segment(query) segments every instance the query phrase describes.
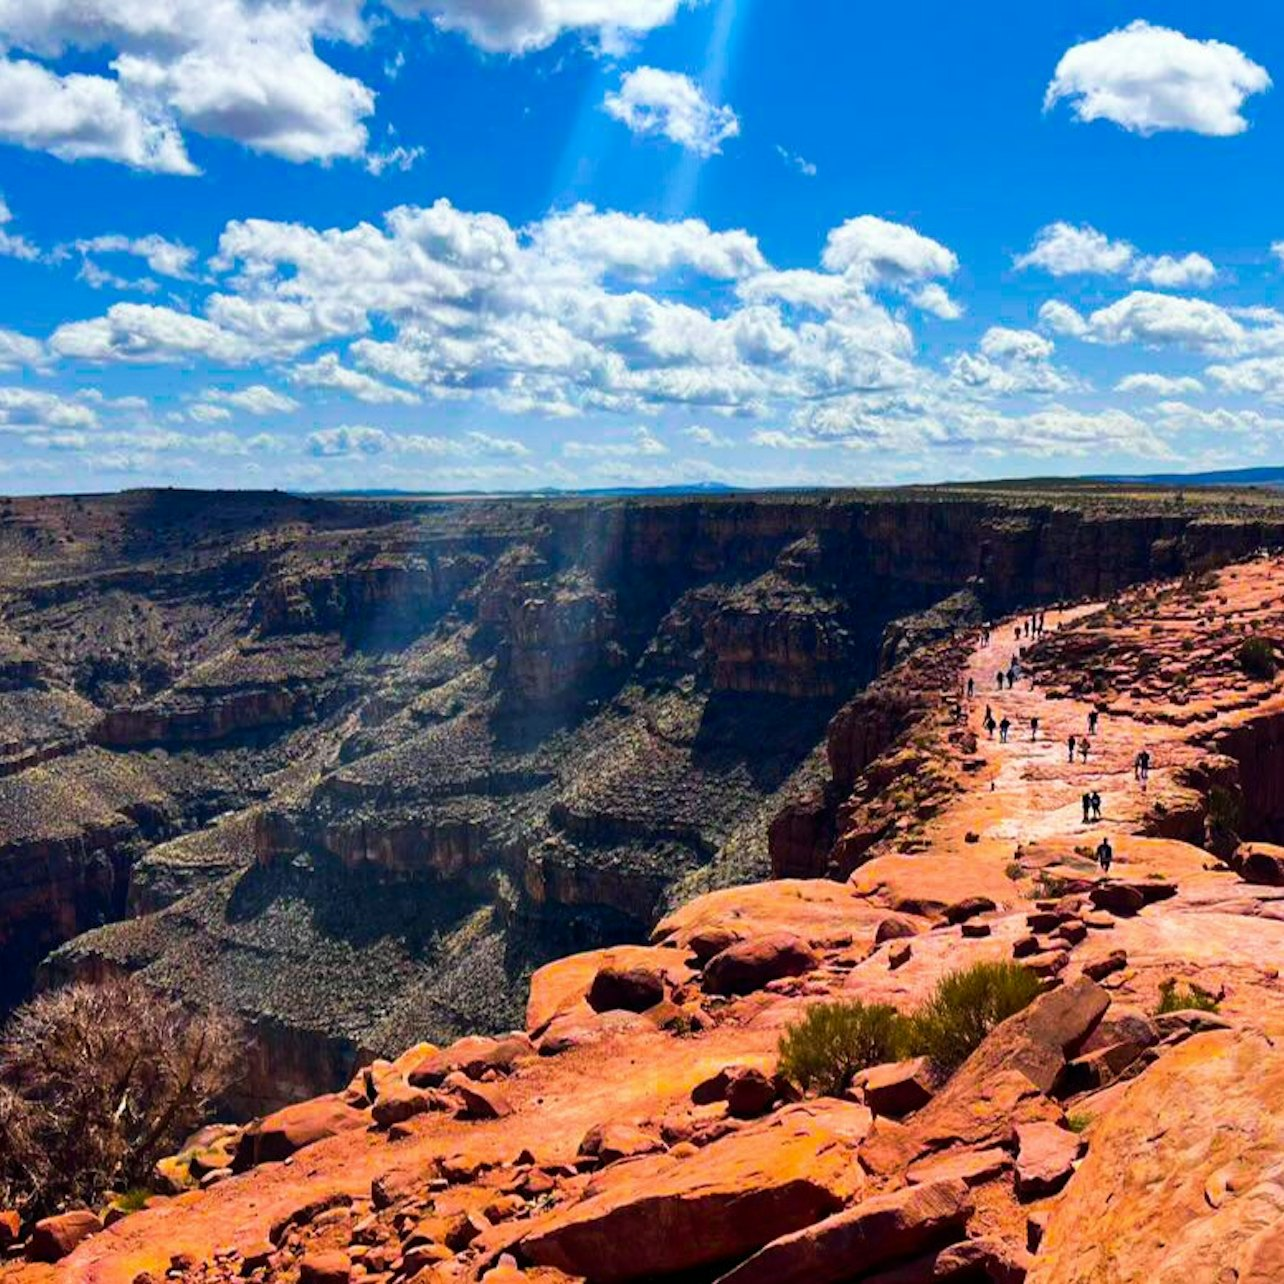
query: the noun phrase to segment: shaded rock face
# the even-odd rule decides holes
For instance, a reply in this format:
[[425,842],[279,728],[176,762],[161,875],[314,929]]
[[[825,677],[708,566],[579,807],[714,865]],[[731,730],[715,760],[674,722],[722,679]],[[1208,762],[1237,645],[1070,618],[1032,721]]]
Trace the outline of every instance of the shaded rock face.
[[[423,1039],[517,1024],[530,970],[567,951],[641,939],[663,912],[696,892],[769,873],[843,873],[895,818],[855,783],[909,732],[939,674],[902,688],[896,669],[860,695],[881,664],[1013,603],[1104,591],[1284,531],[1270,510],[1224,526],[1142,501],[1094,499],[1091,509],[1036,496],[928,491],[888,495],[605,501],[336,504],[271,495],[136,494],[102,499],[12,501],[0,537],[0,944],[5,964],[0,1009],[21,1000],[45,951],[75,938],[44,966],[44,983],[120,969],[244,1016],[257,1041],[248,1099],[262,1104],[338,1086],[354,1060]],[[908,757],[896,769],[921,782],[929,772]]]

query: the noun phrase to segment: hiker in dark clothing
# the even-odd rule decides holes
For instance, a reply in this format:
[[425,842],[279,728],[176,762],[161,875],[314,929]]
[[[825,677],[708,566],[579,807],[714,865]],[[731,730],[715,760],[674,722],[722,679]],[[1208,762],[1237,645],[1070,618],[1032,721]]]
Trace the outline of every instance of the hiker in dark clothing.
[[991,711],[987,708],[983,725],[987,732],[990,739],[992,739],[997,725]]
[[1068,738],[1067,744],[1068,746],[1068,762],[1073,763],[1077,741],[1076,736],[1072,734]]
[[999,724],[1000,736],[1000,743],[1008,743],[1008,736],[1011,724],[1009,719],[1005,716]]
[[999,690],[1002,690],[1004,686],[1004,680],[1005,676],[1004,672],[1000,670],[997,675],[997,682]]
[[1091,801],[1091,794],[1085,793],[1082,797],[1081,801],[1082,807],[1082,820],[1085,825],[1090,822]]
[[1103,873],[1108,873],[1113,860],[1113,849],[1108,838],[1103,838],[1097,849],[1096,856]]
[[1150,763],[1150,756],[1148,750],[1144,749],[1137,756],[1135,763],[1135,777],[1143,784],[1147,782],[1149,773]]
[[1034,741],[1038,739],[1039,722],[1039,718],[1035,716],[1031,718],[1031,740]]
[[1093,735],[1097,734],[1097,728],[1099,713],[1094,710],[1089,712],[1088,717],[1088,734]]
[[1090,740],[1086,737],[1080,738],[1079,747],[1082,761],[1086,763],[1088,759],[1090,748]]
[[1094,790],[1091,795],[1091,802],[1092,818],[1097,821],[1102,820],[1102,801],[1099,792]]
[[969,677],[967,681],[967,685],[966,689],[967,693],[967,698],[971,699],[974,695],[975,685],[973,677]]

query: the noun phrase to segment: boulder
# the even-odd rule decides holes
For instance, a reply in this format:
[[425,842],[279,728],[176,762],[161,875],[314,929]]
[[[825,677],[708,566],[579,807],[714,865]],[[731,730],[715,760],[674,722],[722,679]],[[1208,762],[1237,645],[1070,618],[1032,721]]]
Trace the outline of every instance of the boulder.
[[741,935],[733,929],[723,925],[711,925],[695,932],[689,939],[686,945],[702,966],[715,956],[741,940]]
[[1038,1122],[1017,1126],[1016,1188],[1019,1197],[1026,1201],[1055,1193],[1068,1181],[1081,1150],[1080,1138],[1075,1134],[1053,1123]]
[[961,1238],[974,1205],[968,1187],[960,1180],[947,1180],[902,1189],[872,1198],[815,1224],[775,1240],[720,1278],[717,1284],[837,1284],[863,1277],[885,1265],[916,1255],[950,1237]]
[[302,1258],[299,1265],[299,1284],[348,1284],[351,1272],[351,1264],[347,1253],[338,1250],[309,1253]]
[[459,1040],[446,1049],[433,1053],[409,1070],[407,1079],[414,1088],[439,1087],[452,1073],[460,1072],[477,1081],[489,1071],[507,1075],[523,1060],[535,1055],[534,1046],[525,1035],[514,1034],[501,1038],[470,1036]]
[[982,914],[993,912],[997,909],[996,902],[984,896],[972,896],[954,903],[946,908],[945,915],[946,921],[952,925],[959,925]]
[[623,1123],[609,1123],[596,1125],[586,1133],[580,1144],[578,1153],[581,1158],[595,1163],[608,1164],[624,1159],[657,1152],[664,1149],[663,1142],[656,1136],[634,1125]]
[[21,1217],[15,1210],[0,1210],[0,1251],[6,1250],[18,1241],[21,1231]]
[[863,1279],[861,1284],[961,1284],[1023,1284],[1034,1260],[1023,1246],[1011,1244],[993,1235],[981,1238],[964,1240]]
[[238,1173],[262,1163],[281,1161],[305,1147],[338,1134],[367,1126],[370,1118],[365,1112],[352,1108],[336,1096],[318,1098],[286,1107],[250,1125],[239,1138],[231,1167]]
[[748,994],[761,989],[772,981],[804,975],[817,967],[817,958],[804,941],[790,933],[775,933],[736,943],[712,958],[704,969],[703,986],[708,993],[728,996]]
[[1232,862],[1246,883],[1277,887],[1284,886],[1284,848],[1268,844],[1242,844],[1237,850]]
[[796,1106],[717,1140],[687,1157],[648,1156],[602,1170],[579,1202],[558,1209],[536,1224],[521,1242],[521,1255],[536,1265],[553,1267],[600,1284],[652,1279],[696,1270],[743,1257],[773,1239],[816,1222],[843,1207],[862,1187],[863,1179],[855,1159],[855,1144],[868,1121],[868,1113],[849,1103],[832,1102],[823,1107]]
[[1095,907],[1119,917],[1129,917],[1138,913],[1144,906],[1146,902],[1142,892],[1136,885],[1121,883],[1103,883],[1093,888],[1090,894],[1091,901]]
[[457,1114],[459,1118],[477,1121],[486,1121],[504,1118],[511,1114],[513,1110],[505,1092],[497,1084],[474,1081],[462,1072],[456,1072],[447,1077],[442,1086],[444,1090],[460,1098],[461,1106]]
[[620,1010],[637,1013],[644,1012],[665,999],[664,975],[657,969],[639,966],[627,968],[607,965],[598,970],[587,995],[590,1006],[597,1012]]
[[745,1119],[756,1118],[768,1112],[777,1095],[776,1083],[759,1070],[751,1067],[737,1066],[727,1070],[725,1094],[729,1114],[734,1118]]
[[1115,950],[1106,956],[1085,964],[1082,969],[1084,975],[1095,981],[1101,981],[1106,977],[1125,968],[1127,964],[1127,956],[1124,950]]
[[382,1081],[378,1098],[372,1108],[372,1118],[377,1128],[386,1129],[397,1123],[402,1123],[419,1114],[427,1112],[432,1106],[432,1100],[426,1091],[412,1087],[400,1077],[391,1077]]
[[898,1119],[926,1105],[933,1095],[933,1087],[928,1062],[924,1057],[872,1067],[857,1074],[852,1085],[859,1090],[866,1105],[875,1115]]
[[907,938],[917,934],[917,930],[914,924],[909,918],[895,915],[890,915],[880,920],[875,933],[875,944],[881,944],[891,940]]
[[962,937],[966,939],[983,939],[992,935],[992,926],[988,923],[977,921],[963,922],[960,929]]
[[46,1263],[56,1263],[68,1256],[83,1241],[104,1229],[102,1221],[94,1213],[87,1210],[75,1210],[42,1219],[35,1224],[27,1245],[26,1254],[30,1261]]

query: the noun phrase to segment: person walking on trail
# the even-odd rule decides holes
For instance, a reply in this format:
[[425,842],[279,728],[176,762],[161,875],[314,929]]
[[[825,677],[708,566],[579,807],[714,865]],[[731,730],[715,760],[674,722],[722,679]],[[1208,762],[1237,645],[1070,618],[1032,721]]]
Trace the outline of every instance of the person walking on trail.
[[1097,727],[1099,714],[1095,709],[1088,712],[1088,732],[1089,736],[1097,734]]
[[1138,754],[1135,761],[1135,777],[1143,784],[1147,783],[1149,774],[1150,762],[1150,756],[1149,751],[1143,748]]
[[1072,734],[1068,738],[1067,744],[1068,750],[1068,762],[1073,763],[1077,741],[1076,735]]
[[999,722],[1000,742],[1006,744],[1008,740],[1009,731],[1011,726],[1010,720],[1006,716]]
[[1039,720],[1038,716],[1033,716],[1030,721],[1031,729],[1031,740],[1035,742],[1038,738],[1039,724]]
[[994,734],[997,724],[988,705],[983,725],[988,735],[989,739],[993,739]]
[[1091,794],[1085,792],[1082,797],[1081,801],[1082,807],[1082,821],[1084,825],[1088,824],[1090,820],[1091,804]]
[[1092,820],[1099,821],[1102,819],[1102,801],[1100,793],[1094,789],[1090,797],[1092,816]]
[[975,683],[973,678],[969,676],[966,686],[967,698],[970,699],[974,696],[975,687]]
[[1103,838],[1096,851],[1097,860],[1103,873],[1108,875],[1113,859],[1113,849],[1107,836]]
[[1088,759],[1090,748],[1090,740],[1086,737],[1082,737],[1079,742],[1079,746],[1082,762],[1086,763]]
[[1003,690],[1005,674],[1001,669],[997,675],[997,684],[1000,691]]

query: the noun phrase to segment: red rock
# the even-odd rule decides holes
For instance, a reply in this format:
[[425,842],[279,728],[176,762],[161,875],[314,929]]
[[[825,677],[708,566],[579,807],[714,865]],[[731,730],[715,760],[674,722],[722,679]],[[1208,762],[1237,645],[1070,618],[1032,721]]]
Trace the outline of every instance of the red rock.
[[1124,950],[1115,950],[1105,957],[1088,963],[1083,966],[1083,974],[1095,981],[1101,981],[1106,977],[1125,968],[1127,964],[1127,956]]
[[720,995],[745,995],[761,989],[772,981],[803,975],[818,966],[816,956],[800,938],[788,933],[775,933],[740,942],[726,949],[709,961],[704,970],[703,985],[707,992]]
[[625,968],[608,965],[602,967],[595,976],[587,997],[590,1005],[596,1012],[619,1010],[642,1013],[665,999],[664,976],[659,970],[640,966]]
[[1072,1174],[1081,1149],[1081,1142],[1077,1135],[1055,1124],[1037,1122],[1017,1126],[1016,1190],[1021,1199],[1032,1199],[1055,1193],[1062,1187]]
[[442,1086],[444,1090],[460,1097],[462,1105],[458,1113],[459,1118],[481,1121],[494,1120],[506,1117],[512,1113],[512,1107],[503,1089],[492,1083],[476,1082],[461,1072],[456,1072],[447,1077]]
[[1075,918],[1062,923],[1056,930],[1054,935],[1068,942],[1072,945],[1079,944],[1086,938],[1088,931],[1086,924],[1080,919]]
[[753,1067],[732,1067],[728,1072],[725,1097],[729,1113],[733,1118],[744,1119],[756,1118],[768,1112],[777,1096],[777,1089],[775,1081]]
[[875,944],[881,944],[891,940],[910,937],[917,934],[917,929],[911,920],[905,917],[890,915],[880,921],[875,933]]
[[1068,954],[1062,950],[1050,950],[1025,957],[1022,961],[1023,965],[1040,977],[1047,977],[1052,976],[1065,969],[1068,963]]
[[851,1142],[827,1123],[830,1119],[842,1128],[856,1107],[835,1102],[828,1110],[796,1106],[712,1143],[690,1157],[649,1156],[602,1170],[581,1202],[560,1208],[534,1227],[521,1244],[521,1254],[531,1262],[591,1278],[597,1284],[657,1278],[740,1258],[777,1236],[808,1225],[838,1210],[861,1188],[862,1179]]
[[2,1210],[0,1214],[0,1250],[7,1249],[18,1240],[21,1232],[21,1219],[19,1214],[12,1210]]
[[1039,938],[1033,935],[1027,935],[1017,939],[1013,944],[1012,951],[1014,957],[1019,959],[1040,953],[1040,945]]
[[721,925],[712,925],[694,933],[688,940],[688,947],[702,965],[721,952],[740,941],[742,937],[734,929]]
[[966,939],[980,939],[988,937],[992,934],[992,928],[989,923],[970,921],[961,924],[961,935]]
[[1236,851],[1233,861],[1243,879],[1252,884],[1278,887],[1284,885],[1284,849],[1271,844],[1244,844]]
[[27,1244],[27,1257],[33,1262],[56,1263],[66,1257],[83,1241],[104,1229],[102,1221],[93,1213],[86,1210],[77,1210],[45,1218],[36,1223]]
[[982,896],[974,896],[966,898],[947,907],[945,914],[946,921],[952,925],[961,924],[982,914],[995,911],[998,907],[993,900]]
[[299,1267],[299,1284],[348,1284],[351,1273],[351,1262],[346,1252],[336,1250],[330,1251],[309,1253],[302,1258]]
[[467,1037],[439,1052],[432,1054],[409,1071],[407,1079],[414,1088],[437,1087],[452,1073],[461,1072],[473,1079],[480,1079],[489,1071],[504,1074],[510,1073],[520,1061],[534,1055],[533,1045],[525,1035],[513,1035],[500,1039],[478,1036]]
[[895,970],[908,963],[912,955],[912,947],[909,941],[901,941],[891,946],[888,951],[888,962],[889,970]]
[[242,1172],[258,1164],[283,1160],[303,1148],[346,1131],[365,1127],[369,1121],[368,1116],[332,1096],[319,1098],[287,1107],[249,1126],[238,1141],[232,1164],[234,1172]]
[[954,1151],[941,1156],[923,1160],[911,1165],[906,1172],[907,1181],[912,1184],[925,1184],[935,1181],[955,1179],[962,1180],[970,1187],[980,1186],[988,1183],[1012,1168],[1014,1160],[1007,1150],[997,1147],[987,1149]]
[[927,1061],[923,1057],[874,1067],[856,1074],[853,1084],[862,1094],[862,1099],[874,1114],[898,1119],[924,1106],[933,1096],[933,1087]]
[[960,1237],[973,1208],[971,1193],[963,1182],[955,1180],[910,1187],[875,1197],[799,1231],[778,1239],[720,1278],[718,1284],[843,1284],[888,1264],[916,1254],[950,1234]]
[[614,1163],[618,1160],[656,1152],[663,1149],[663,1143],[657,1136],[633,1125],[620,1123],[597,1125],[586,1134],[579,1147],[579,1156],[604,1164]]
[[1133,885],[1120,883],[1105,883],[1093,888],[1090,894],[1093,905],[1098,908],[1120,917],[1129,917],[1138,913],[1145,906],[1145,898],[1140,890]]
[[432,1107],[432,1100],[427,1092],[412,1087],[398,1076],[382,1082],[379,1096],[372,1108],[372,1117],[376,1126],[385,1129],[426,1112]]

